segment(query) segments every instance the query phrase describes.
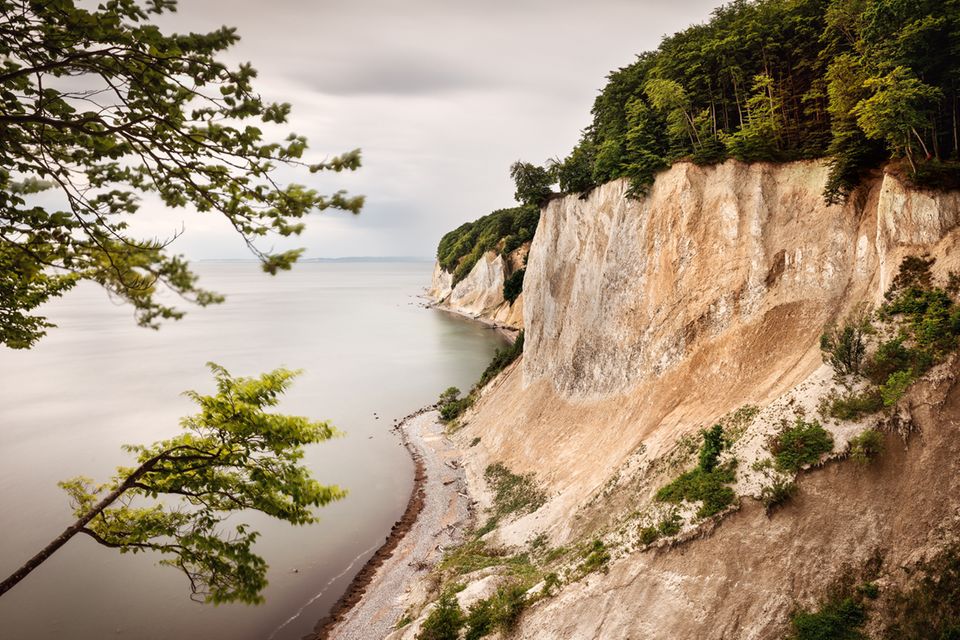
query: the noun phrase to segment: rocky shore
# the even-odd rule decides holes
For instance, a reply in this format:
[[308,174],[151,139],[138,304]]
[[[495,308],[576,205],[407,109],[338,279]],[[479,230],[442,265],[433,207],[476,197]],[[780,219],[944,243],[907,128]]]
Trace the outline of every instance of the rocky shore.
[[445,549],[460,542],[472,518],[472,505],[467,493],[464,475],[459,463],[459,452],[446,436],[437,412],[431,407],[405,418],[397,427],[401,439],[410,452],[416,465],[414,486],[405,513],[395,525],[383,546],[377,551],[360,572],[327,618],[320,621],[310,639],[368,640],[387,637],[404,617],[415,590],[422,588],[426,574],[442,557]]

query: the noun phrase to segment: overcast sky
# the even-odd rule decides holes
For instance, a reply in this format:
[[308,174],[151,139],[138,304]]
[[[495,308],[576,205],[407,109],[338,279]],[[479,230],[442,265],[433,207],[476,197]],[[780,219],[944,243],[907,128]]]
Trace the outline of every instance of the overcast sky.
[[[250,61],[259,72],[258,90],[267,99],[292,103],[291,131],[307,136],[314,151],[331,154],[361,147],[364,165],[358,174],[319,178],[304,173],[303,180],[325,190],[339,186],[368,197],[360,216],[338,213],[314,214],[300,239],[273,247],[306,246],[308,257],[373,256],[432,256],[443,233],[498,208],[514,205],[508,167],[517,158],[539,163],[568,153],[589,121],[589,109],[609,70],[629,64],[637,53],[656,47],[662,36],[706,19],[721,0],[405,0],[181,0],[179,12],[163,23],[180,31],[204,31],[226,24],[237,27],[243,40],[228,54],[231,61]],[[183,224],[187,230],[174,247],[192,258],[241,258],[250,256],[226,224],[214,216],[162,210],[148,203],[144,211],[150,230],[161,236]]]

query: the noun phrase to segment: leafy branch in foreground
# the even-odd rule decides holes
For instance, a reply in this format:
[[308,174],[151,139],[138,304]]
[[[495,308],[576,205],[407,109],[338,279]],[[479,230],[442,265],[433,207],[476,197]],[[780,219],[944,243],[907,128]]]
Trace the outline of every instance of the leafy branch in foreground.
[[87,478],[77,478],[61,483],[72,501],[77,521],[0,585],[0,595],[12,588],[79,532],[101,544],[125,552],[155,551],[165,556],[161,564],[178,568],[188,577],[193,599],[216,603],[236,601],[259,603],[266,584],[266,562],[251,549],[259,534],[241,523],[228,530],[223,522],[237,511],[255,510],[296,525],[315,522],[313,507],[322,506],[346,496],[337,486],[324,486],[312,478],[307,467],[300,464],[304,446],[333,438],[338,433],[327,423],[264,411],[275,404],[297,373],[281,369],[253,378],[233,378],[223,367],[210,363],[217,385],[217,394],[209,396],[187,391],[201,411],[180,421],[185,433],[149,446],[129,446],[125,448],[136,456],[137,467],[121,467],[112,481],[95,487]]
[[82,279],[96,282],[114,296],[133,305],[138,324],[155,328],[160,320],[180,318],[184,313],[156,298],[162,287],[199,306],[220,302],[223,297],[202,289],[183,258],[166,251],[178,232],[166,240],[137,238],[130,232],[143,195],[149,194],[171,208],[187,207],[223,215],[270,274],[290,268],[302,249],[275,253],[260,249],[255,242],[269,235],[295,236],[303,230],[302,218],[312,211],[332,208],[358,212],[364,200],[341,191],[326,195],[300,184],[281,184],[278,173],[356,170],[360,163],[359,150],[312,163],[305,160],[306,138],[292,133],[282,141],[272,141],[259,126],[275,129],[286,122],[291,105],[265,102],[252,88],[256,72],[248,63],[229,69],[217,56],[240,40],[234,29],[225,27],[207,34],[166,34],[150,21],[151,16],[176,11],[176,0],[119,0],[84,10],[73,1],[0,0],[0,274],[0,344],[28,349],[52,325],[32,311]]

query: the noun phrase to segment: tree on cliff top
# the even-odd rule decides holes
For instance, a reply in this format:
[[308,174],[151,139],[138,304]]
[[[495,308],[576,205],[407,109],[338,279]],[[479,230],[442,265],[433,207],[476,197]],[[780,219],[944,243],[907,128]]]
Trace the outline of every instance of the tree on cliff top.
[[100,486],[83,477],[61,483],[73,502],[76,522],[0,584],[0,595],[9,591],[79,532],[106,546],[125,552],[155,551],[165,556],[161,564],[178,568],[187,576],[194,599],[216,603],[236,601],[259,603],[266,580],[267,563],[251,549],[259,534],[240,523],[229,529],[223,526],[226,518],[242,510],[255,510],[296,525],[316,521],[312,508],[340,499],[346,494],[336,486],[323,486],[311,477],[309,469],[300,463],[305,445],[330,439],[337,433],[328,423],[267,412],[274,405],[297,373],[280,369],[256,378],[232,378],[224,368],[210,363],[218,387],[215,395],[186,394],[200,406],[200,412],[181,421],[184,434],[149,446],[130,446],[126,449],[136,456],[137,467],[120,467],[112,480]]
[[277,171],[286,167],[311,172],[353,170],[359,166],[359,151],[311,163],[304,160],[307,140],[292,133],[281,142],[269,141],[256,122],[272,127],[286,122],[290,105],[265,103],[251,86],[257,72],[247,63],[231,69],[216,58],[239,39],[234,29],[224,27],[208,34],[164,34],[149,18],[176,9],[176,0],[110,0],[95,10],[80,9],[73,0],[0,0],[0,343],[13,348],[30,348],[52,325],[34,309],[82,280],[92,280],[134,307],[138,324],[155,328],[160,320],[181,318],[182,312],[157,300],[158,289],[165,288],[201,306],[222,301],[221,296],[201,288],[183,258],[167,251],[170,241],[138,239],[128,230],[143,194],[154,194],[168,207],[189,207],[223,214],[270,274],[290,268],[302,250],[273,253],[258,248],[254,242],[267,235],[292,236],[303,231],[302,218],[311,211],[332,208],[358,212],[364,201],[340,191],[326,195],[299,184],[280,185]]
[[515,198],[520,204],[540,207],[551,194],[551,185],[557,181],[551,170],[526,162],[518,161],[512,164],[510,168],[510,174],[515,183]]

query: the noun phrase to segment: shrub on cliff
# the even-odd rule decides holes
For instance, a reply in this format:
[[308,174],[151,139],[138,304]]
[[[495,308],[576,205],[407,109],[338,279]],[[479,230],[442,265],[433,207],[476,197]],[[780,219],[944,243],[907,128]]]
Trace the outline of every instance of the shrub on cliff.
[[521,268],[515,272],[504,282],[503,293],[505,300],[512,304],[513,304],[523,290],[523,282],[525,275],[525,269]]
[[866,351],[867,343],[867,336],[874,332],[869,320],[870,315],[868,309],[861,309],[845,321],[842,326],[829,328],[821,337],[820,345],[824,360],[832,366],[837,374],[842,376],[859,374]]
[[425,620],[418,635],[416,640],[458,640],[465,622],[462,610],[454,594],[450,591],[446,591],[442,595],[434,608]]
[[818,421],[807,422],[798,416],[793,426],[786,426],[771,439],[769,448],[774,457],[775,466],[778,470],[786,472],[797,472],[805,466],[818,462],[823,454],[832,451],[834,444],[833,436],[822,427]]
[[701,501],[702,504],[696,515],[702,518],[711,516],[721,511],[735,501],[736,495],[732,488],[727,485],[735,481],[736,473],[736,459],[719,465],[718,459],[722,450],[726,445],[721,425],[715,425],[712,429],[702,431],[703,444],[699,453],[699,463],[696,468],[683,474],[673,481],[659,489],[655,496],[657,501],[678,504],[684,501],[691,502]]

